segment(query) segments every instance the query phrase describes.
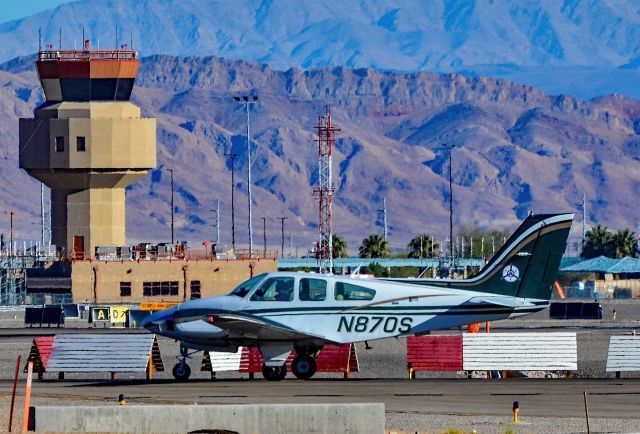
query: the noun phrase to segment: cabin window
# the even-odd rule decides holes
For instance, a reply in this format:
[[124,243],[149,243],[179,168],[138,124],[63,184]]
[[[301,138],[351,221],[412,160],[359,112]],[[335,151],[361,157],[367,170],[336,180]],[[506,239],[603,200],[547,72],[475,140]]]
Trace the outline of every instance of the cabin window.
[[86,141],[84,136],[80,136],[76,137],[76,147],[78,152],[82,152],[86,151]]
[[198,280],[191,280],[190,285],[191,299],[197,299],[201,298],[201,282]]
[[335,287],[335,300],[372,300],[375,296],[375,290],[357,285],[346,283],[340,282],[336,282]]
[[265,273],[259,275],[245,281],[236,287],[229,295],[232,295],[240,297],[245,297],[261,280],[265,277]]
[[127,282],[121,281],[120,284],[120,296],[123,297],[130,297],[132,292],[131,287],[131,282]]
[[299,301],[324,301],[326,298],[326,294],[327,284],[326,280],[306,278],[302,278],[299,283]]
[[293,301],[294,277],[273,277],[267,279],[253,294],[250,300],[253,301]]
[[65,144],[64,136],[56,136],[55,139],[55,151],[58,152],[64,152]]

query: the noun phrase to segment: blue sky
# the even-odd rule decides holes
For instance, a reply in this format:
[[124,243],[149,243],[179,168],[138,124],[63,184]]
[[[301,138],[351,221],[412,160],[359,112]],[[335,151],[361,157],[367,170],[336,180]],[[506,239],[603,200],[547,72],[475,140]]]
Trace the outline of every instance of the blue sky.
[[7,1],[3,1],[0,10],[0,22],[6,22],[32,15],[47,9],[51,9],[56,7],[61,4],[69,2],[73,0],[11,0]]

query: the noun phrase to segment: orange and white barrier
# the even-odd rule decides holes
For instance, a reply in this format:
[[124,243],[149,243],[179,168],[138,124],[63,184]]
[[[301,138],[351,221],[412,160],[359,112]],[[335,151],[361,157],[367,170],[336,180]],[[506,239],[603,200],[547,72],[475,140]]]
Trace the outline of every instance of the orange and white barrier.
[[[239,347],[238,353],[228,353],[211,351],[205,352],[202,364],[202,371],[216,372],[233,371],[244,373],[248,373],[252,375],[257,372],[261,372],[264,361],[257,347]],[[347,379],[350,372],[358,372],[359,368],[355,345],[353,344],[346,344],[342,345],[327,345],[321,350],[316,359],[317,365],[317,372],[342,372]],[[296,356],[295,351],[292,351],[286,362],[289,373],[291,362]]]

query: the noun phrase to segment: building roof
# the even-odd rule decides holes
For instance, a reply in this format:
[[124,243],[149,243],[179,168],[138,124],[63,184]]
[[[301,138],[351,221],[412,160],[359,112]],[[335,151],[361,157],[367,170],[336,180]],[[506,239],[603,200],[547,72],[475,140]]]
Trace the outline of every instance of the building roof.
[[[372,258],[374,259],[353,257],[354,258],[334,258],[334,268],[367,266],[374,262],[384,267],[436,267],[440,265],[448,266],[446,259],[444,262],[439,258],[412,259],[408,258]],[[296,268],[314,268],[318,266],[318,261],[314,258],[297,258],[293,259],[280,259],[278,262],[278,268],[282,270]],[[479,267],[485,264],[482,259],[462,258],[457,258],[455,264],[459,267],[467,266],[474,267]]]
[[594,272],[610,274],[629,273],[640,273],[640,259],[629,257],[618,259],[609,258],[604,256],[597,257],[570,265],[561,267],[561,272]]
[[626,257],[621,259],[614,265],[609,269],[609,273],[640,273],[640,259],[630,257]]
[[563,257],[561,258],[560,269],[576,264],[583,261],[582,257],[577,256],[575,257]]

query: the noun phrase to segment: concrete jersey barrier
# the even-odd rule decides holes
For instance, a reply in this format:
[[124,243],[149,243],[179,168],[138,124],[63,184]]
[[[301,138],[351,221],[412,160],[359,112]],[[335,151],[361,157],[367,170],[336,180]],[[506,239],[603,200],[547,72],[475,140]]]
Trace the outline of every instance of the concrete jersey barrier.
[[227,405],[170,405],[82,406],[42,406],[32,407],[30,430],[50,432],[186,432],[201,430],[226,430],[242,433],[328,433],[347,432],[351,434],[384,433],[384,403],[344,404],[291,404]]

